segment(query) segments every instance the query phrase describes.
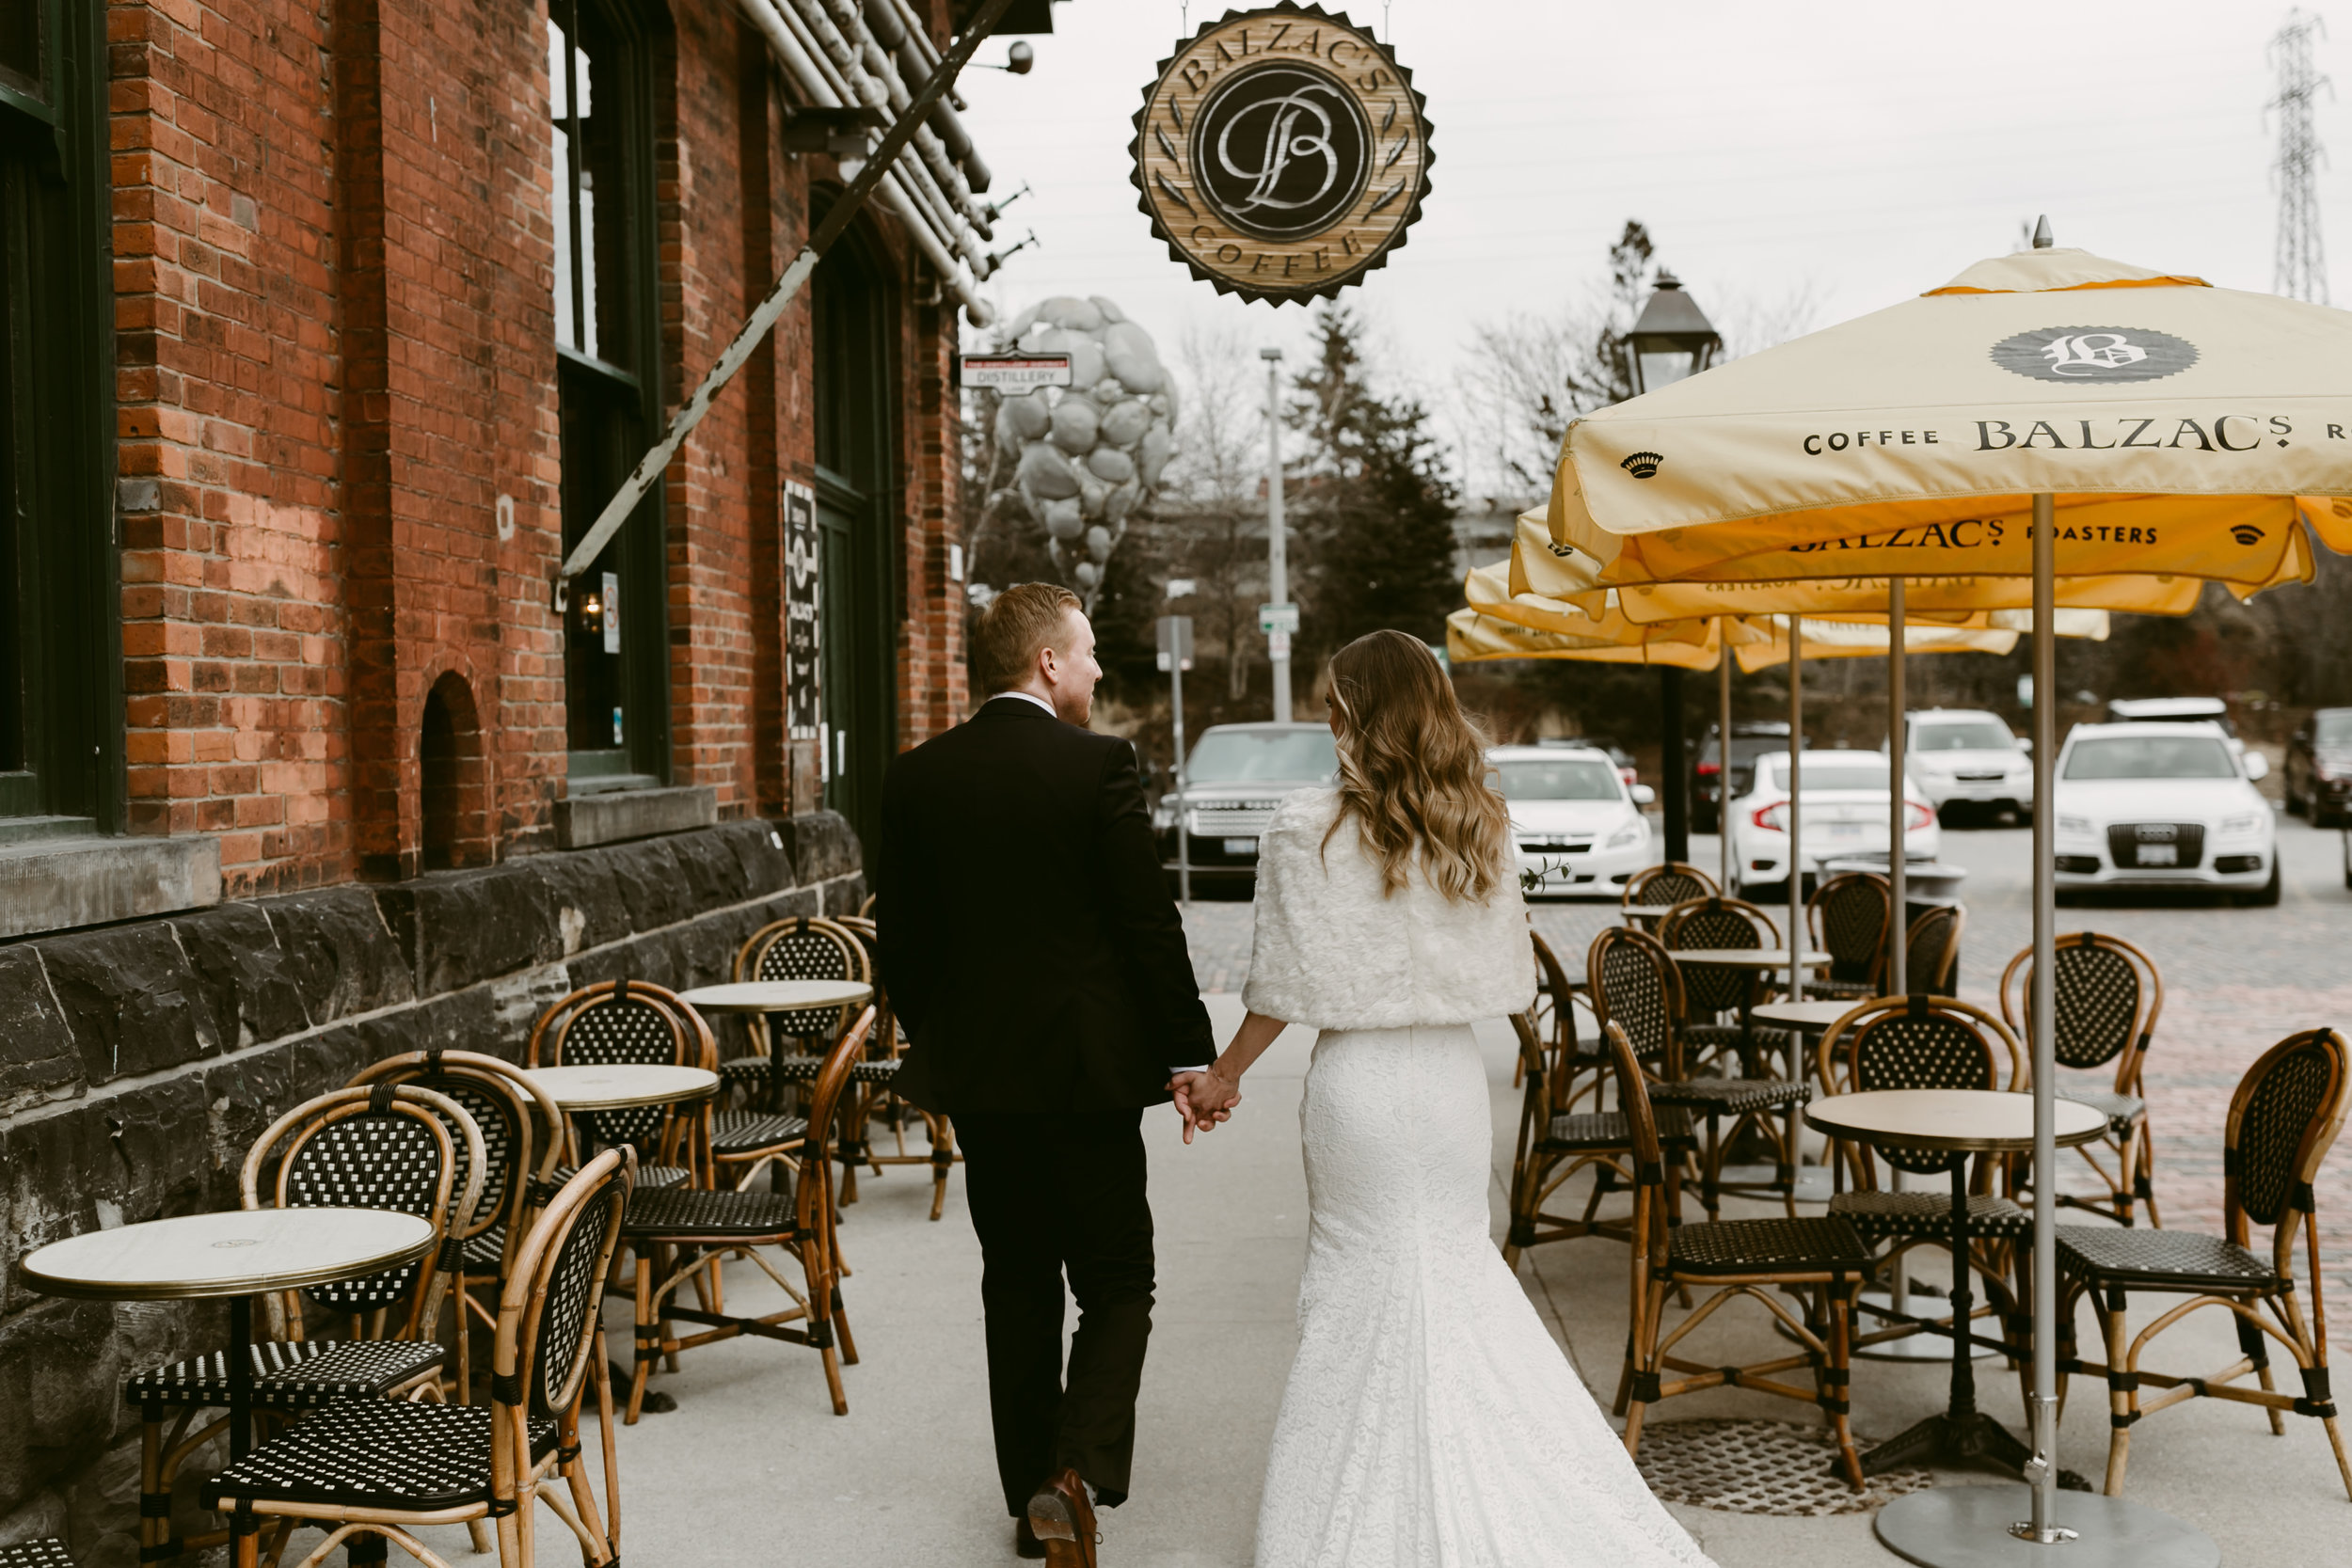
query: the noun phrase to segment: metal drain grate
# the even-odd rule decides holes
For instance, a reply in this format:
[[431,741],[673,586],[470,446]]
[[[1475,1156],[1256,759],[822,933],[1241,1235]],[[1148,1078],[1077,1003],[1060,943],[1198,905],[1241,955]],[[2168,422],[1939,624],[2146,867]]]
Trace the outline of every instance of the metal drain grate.
[[[1756,1419],[1690,1419],[1645,1426],[1637,1465],[1656,1495],[1663,1500],[1738,1513],[1788,1516],[1824,1516],[1872,1512],[1898,1496],[1930,1487],[1932,1474],[1926,1467],[1905,1467],[1865,1478],[1866,1491],[1856,1495],[1831,1468],[1837,1450],[1828,1428]],[[1857,1436],[1857,1447],[1867,1450],[1870,1444]]]

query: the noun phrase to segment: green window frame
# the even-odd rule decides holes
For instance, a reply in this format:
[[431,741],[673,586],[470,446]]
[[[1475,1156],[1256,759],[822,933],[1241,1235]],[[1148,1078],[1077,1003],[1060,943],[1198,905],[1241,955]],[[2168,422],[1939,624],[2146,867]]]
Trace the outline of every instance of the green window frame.
[[[662,406],[656,236],[652,40],[644,15],[625,0],[551,0],[548,39],[555,270],[554,288],[563,535],[566,552],[582,537],[653,437]],[[572,587],[564,625],[568,768],[575,788],[660,784],[671,776],[663,502],[656,486]]]
[[0,6],[0,818],[48,817],[114,832],[122,829],[122,693],[115,499],[112,312],[103,0],[19,0]]

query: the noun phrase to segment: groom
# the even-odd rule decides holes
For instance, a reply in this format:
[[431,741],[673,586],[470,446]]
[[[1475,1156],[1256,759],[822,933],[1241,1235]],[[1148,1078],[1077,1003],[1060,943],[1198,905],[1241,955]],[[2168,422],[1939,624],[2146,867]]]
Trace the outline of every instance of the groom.
[[[896,1086],[910,1101],[951,1118],[966,1162],[967,1201],[984,1257],[983,1299],[995,1450],[1018,1551],[1062,1568],[1093,1568],[1093,1501],[1115,1507],[1129,1490],[1136,1403],[1153,1300],[1153,1253],[1140,1117],[1216,1055],[1177,911],[1167,890],[1130,742],[1086,730],[1099,669],[1091,628],[1074,594],[1052,583],[1011,587],[977,622],[973,662],[991,697],[971,720],[892,761],[884,784],[876,901],[882,978],[910,1043]],[[1065,1275],[1080,1311],[1065,1374],[1061,1357]]]

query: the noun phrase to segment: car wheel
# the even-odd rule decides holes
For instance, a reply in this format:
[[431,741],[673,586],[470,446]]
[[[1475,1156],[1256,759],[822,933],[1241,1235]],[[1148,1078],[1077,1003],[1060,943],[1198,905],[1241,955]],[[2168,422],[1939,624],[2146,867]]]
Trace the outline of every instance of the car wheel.
[[2280,875],[2274,851],[2273,863],[2268,880],[2263,888],[2253,893],[2238,895],[2237,901],[2242,907],[2268,908],[2278,906],[2280,898]]
[[2285,810],[2291,815],[2311,816],[2316,822],[2317,818],[2315,791],[2309,798],[2296,791],[2291,777],[2285,790]]

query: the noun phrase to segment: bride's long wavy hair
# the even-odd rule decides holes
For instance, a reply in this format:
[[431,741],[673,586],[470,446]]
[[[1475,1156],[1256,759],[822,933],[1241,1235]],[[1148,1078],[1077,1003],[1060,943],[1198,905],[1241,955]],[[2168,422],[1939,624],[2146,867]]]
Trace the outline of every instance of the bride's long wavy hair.
[[1486,783],[1486,738],[1463,713],[1450,682],[1425,643],[1399,630],[1380,630],[1363,636],[1336,653],[1329,665],[1328,701],[1337,719],[1340,809],[1323,845],[1350,818],[1381,868],[1384,896],[1405,887],[1417,858],[1431,884],[1451,901],[1486,902],[1508,870],[1508,812],[1502,798]]

